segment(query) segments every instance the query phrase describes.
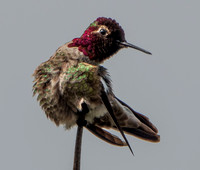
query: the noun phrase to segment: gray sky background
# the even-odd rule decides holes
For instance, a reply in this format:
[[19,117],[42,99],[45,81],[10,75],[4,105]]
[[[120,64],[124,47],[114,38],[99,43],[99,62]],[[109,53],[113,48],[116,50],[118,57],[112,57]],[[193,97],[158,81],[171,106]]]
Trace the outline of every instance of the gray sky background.
[[1,59],[0,66],[1,87],[0,92],[0,112],[1,116],[0,123],[0,170],[71,170],[73,166],[74,147],[76,128],[66,132],[62,127],[57,128],[52,122],[48,120],[36,101],[36,98],[32,98],[32,74],[35,68],[42,62],[47,60],[59,46],[81,35],[91,22],[100,16],[115,18],[125,30],[127,41],[151,51],[152,56],[130,49],[124,49],[104,64],[109,70],[112,77],[115,94],[138,111],[147,115],[158,128],[161,136],[161,142],[157,144],[149,143],[130,136],[128,137],[135,154],[134,158],[127,147],[121,148],[110,145],[100,140],[84,129],[81,170],[108,170],[112,169],[119,170],[131,169],[140,170],[186,170],[199,168],[200,142],[199,124],[200,114],[199,110],[200,100],[199,58],[200,30],[200,2],[196,0],[187,1],[183,0],[153,1],[137,1],[131,0],[117,1],[99,0],[101,1],[85,0],[68,1],[64,0],[25,0],[11,1],[1,0],[0,5],[0,55]]

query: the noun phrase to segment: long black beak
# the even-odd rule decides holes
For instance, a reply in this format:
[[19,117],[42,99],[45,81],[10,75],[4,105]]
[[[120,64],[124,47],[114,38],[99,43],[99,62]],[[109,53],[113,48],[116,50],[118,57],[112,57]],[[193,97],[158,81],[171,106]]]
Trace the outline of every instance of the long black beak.
[[116,41],[119,43],[119,44],[125,47],[128,47],[133,48],[142,52],[147,53],[145,54],[150,54],[151,56],[151,52],[150,52],[139,47],[134,45],[127,42]]

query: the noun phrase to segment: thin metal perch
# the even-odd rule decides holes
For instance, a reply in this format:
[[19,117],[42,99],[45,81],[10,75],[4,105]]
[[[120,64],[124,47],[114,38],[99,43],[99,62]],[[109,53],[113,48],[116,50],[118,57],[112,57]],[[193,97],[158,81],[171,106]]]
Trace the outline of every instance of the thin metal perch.
[[89,110],[86,103],[82,103],[82,111],[78,111],[77,113],[79,117],[77,121],[77,126],[78,124],[77,130],[76,141],[75,145],[74,160],[73,170],[80,170],[81,154],[82,139],[83,131],[83,125],[84,127],[87,123],[85,119],[85,115],[89,112]]
[[82,137],[83,133],[83,126],[79,125],[77,128],[76,142],[75,145],[74,160],[73,170],[80,170],[81,154]]

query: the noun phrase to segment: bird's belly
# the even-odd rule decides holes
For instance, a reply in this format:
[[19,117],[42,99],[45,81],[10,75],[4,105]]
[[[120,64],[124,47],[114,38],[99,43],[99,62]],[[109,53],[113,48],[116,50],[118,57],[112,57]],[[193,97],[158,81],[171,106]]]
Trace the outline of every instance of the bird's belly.
[[105,108],[101,106],[101,100],[99,95],[101,88],[100,78],[98,75],[98,67],[90,65],[86,63],[79,63],[78,65],[69,67],[64,67],[60,75],[55,76],[48,81],[48,84],[44,82],[42,85],[42,87],[37,89],[37,92],[39,95],[41,105],[47,116],[52,120],[58,125],[61,124],[65,124],[67,129],[71,127],[76,124],[76,121],[78,117],[77,112],[78,110],[81,111],[81,103],[84,102],[88,104],[90,111],[86,116],[87,122],[92,122],[95,117],[99,117],[105,114]]
[[94,105],[92,106],[91,104],[89,113],[86,114],[85,119],[85,121],[86,119],[88,123],[93,123],[94,119],[94,118],[98,118],[104,116],[107,112],[107,111],[106,107],[102,104],[100,105],[94,106]]

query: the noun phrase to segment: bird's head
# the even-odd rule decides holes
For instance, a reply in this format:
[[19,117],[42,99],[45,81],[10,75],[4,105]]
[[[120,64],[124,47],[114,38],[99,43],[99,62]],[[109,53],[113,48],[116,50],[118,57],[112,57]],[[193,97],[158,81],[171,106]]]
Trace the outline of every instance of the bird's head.
[[90,60],[93,60],[99,63],[103,62],[104,60],[109,58],[110,57],[122,48],[130,47],[139,50],[148,54],[152,54],[151,53],[143,49],[129,43],[125,40],[125,35],[124,31],[120,25],[114,20],[110,18],[100,17],[99,17],[92,23],[89,26],[85,31],[80,38],[76,38],[71,41],[73,42],[68,45],[70,47],[78,47],[79,51],[83,52],[84,54],[90,58]]

